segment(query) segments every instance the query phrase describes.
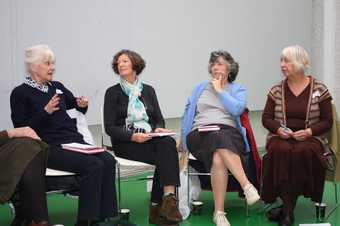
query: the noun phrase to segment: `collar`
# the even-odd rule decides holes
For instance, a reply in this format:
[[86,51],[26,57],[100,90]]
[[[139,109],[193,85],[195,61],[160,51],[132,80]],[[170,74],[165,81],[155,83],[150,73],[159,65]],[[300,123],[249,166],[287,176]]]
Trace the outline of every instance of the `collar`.
[[48,85],[52,85],[50,84],[52,83],[48,82],[45,84],[41,85],[39,84],[34,80],[30,77],[28,77],[30,76],[26,77],[24,83],[32,87],[33,88],[40,90],[41,92],[48,93],[48,87],[49,89]]

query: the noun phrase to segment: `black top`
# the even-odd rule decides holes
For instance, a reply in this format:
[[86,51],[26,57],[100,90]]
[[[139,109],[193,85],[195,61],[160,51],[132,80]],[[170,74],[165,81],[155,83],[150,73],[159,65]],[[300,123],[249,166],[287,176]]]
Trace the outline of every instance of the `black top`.
[[[125,129],[125,122],[127,115],[127,111],[129,99],[120,86],[120,84],[116,84],[106,90],[104,102],[104,120],[105,130],[107,134],[111,137],[112,145],[114,145],[114,140],[121,141],[130,141],[133,132]],[[149,118],[148,122],[151,126],[153,130],[156,128],[164,128],[165,124],[159,105],[155,91],[153,87],[147,84],[143,84],[143,89],[139,98],[143,102],[146,109],[146,112]]]
[[[10,99],[11,111],[11,116],[14,126],[17,127],[28,126],[35,130],[42,140],[49,144],[56,145],[73,142],[84,143],[83,137],[77,130],[76,121],[70,118],[66,111],[69,109],[75,108],[85,114],[88,108],[82,108],[78,107],[75,96],[59,82],[53,81],[48,84],[49,88],[47,94],[26,84],[23,84],[17,87],[12,91]],[[44,108],[56,92],[58,88],[58,96],[61,98],[58,106],[60,109],[49,115],[44,109]]]

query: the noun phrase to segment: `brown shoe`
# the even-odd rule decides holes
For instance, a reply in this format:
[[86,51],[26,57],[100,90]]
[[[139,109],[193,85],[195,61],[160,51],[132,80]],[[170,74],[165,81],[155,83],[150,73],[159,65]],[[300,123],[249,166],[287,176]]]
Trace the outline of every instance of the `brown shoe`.
[[158,205],[156,206],[154,206],[150,205],[149,210],[149,223],[151,224],[155,224],[157,225],[159,221],[159,209],[160,209]]
[[171,194],[163,197],[162,204],[159,211],[160,216],[166,219],[166,220],[174,222],[178,222],[182,221],[182,216],[178,209],[178,203],[176,198],[174,194]]

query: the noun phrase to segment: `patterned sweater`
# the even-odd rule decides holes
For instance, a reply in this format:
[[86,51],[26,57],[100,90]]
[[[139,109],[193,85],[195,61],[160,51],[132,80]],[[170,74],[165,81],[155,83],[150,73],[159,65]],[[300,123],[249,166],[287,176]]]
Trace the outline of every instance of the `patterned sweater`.
[[[305,128],[309,128],[320,121],[320,103],[325,100],[332,97],[331,96],[326,86],[321,82],[310,76],[309,75],[310,81],[310,88],[305,120]],[[286,107],[285,92],[285,87],[287,80],[284,80],[272,87],[268,95],[268,97],[272,99],[275,103],[274,114],[274,119],[282,124],[287,125]],[[328,142],[326,138],[327,133],[323,133],[316,136],[315,137],[319,139],[323,144],[327,144]],[[267,139],[268,141],[272,137],[278,135],[273,133],[269,133]]]

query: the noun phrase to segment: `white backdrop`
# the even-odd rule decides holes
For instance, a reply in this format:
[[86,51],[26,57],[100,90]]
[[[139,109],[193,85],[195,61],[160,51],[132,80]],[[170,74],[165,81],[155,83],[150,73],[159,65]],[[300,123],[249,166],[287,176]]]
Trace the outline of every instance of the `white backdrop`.
[[279,53],[285,45],[302,44],[309,52],[311,48],[312,8],[312,0],[264,0],[258,1],[240,0],[236,1],[222,0],[174,0],[170,1],[148,0],[101,0],[97,1],[87,0],[1,0],[0,5],[0,58],[1,89],[0,98],[2,109],[0,116],[0,129],[10,126],[9,94],[14,87],[22,82],[24,76],[23,55],[25,47],[40,43],[46,43],[54,50],[57,60],[55,79],[61,81],[77,95],[87,95],[91,101],[88,114],[89,124],[100,124],[100,109],[106,89],[117,81],[117,77],[112,73],[111,64],[112,56],[121,49],[126,48],[139,52],[147,62],[147,67],[141,75],[141,79],[155,87],[163,113],[165,117],[177,117],[181,116],[186,99],[194,85],[201,80],[208,79],[207,64],[210,51],[221,49],[228,50],[240,64],[239,82],[245,85],[248,91],[248,106],[251,110],[262,109],[266,99],[266,93],[271,86],[282,78],[279,69]]

